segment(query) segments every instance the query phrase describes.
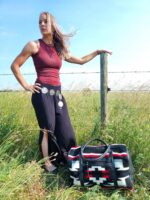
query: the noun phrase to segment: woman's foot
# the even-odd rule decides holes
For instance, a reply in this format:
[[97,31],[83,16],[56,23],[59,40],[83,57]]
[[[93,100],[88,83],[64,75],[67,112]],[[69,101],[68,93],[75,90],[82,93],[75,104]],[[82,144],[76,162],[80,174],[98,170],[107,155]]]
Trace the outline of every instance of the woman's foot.
[[44,168],[46,171],[47,172],[52,172],[52,173],[56,171],[57,169],[57,167],[50,162],[47,162],[46,160],[44,167]]

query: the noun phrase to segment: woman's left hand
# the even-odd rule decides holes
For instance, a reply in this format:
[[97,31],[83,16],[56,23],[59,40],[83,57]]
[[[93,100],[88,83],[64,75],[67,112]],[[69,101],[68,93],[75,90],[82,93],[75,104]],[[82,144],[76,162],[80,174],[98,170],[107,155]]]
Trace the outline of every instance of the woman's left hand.
[[112,55],[112,51],[104,50],[97,50],[97,55],[100,55],[102,53],[107,53],[111,55]]

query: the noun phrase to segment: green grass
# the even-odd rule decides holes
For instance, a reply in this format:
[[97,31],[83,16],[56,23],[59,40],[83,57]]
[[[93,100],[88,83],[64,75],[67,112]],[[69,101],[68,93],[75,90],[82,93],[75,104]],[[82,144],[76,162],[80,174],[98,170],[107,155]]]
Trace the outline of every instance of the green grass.
[[125,143],[131,152],[133,163],[135,170],[135,187],[134,191],[122,191],[118,190],[110,191],[105,191],[98,186],[95,186],[91,188],[74,187],[70,187],[70,183],[68,170],[62,167],[60,169],[57,175],[46,174],[41,167],[41,162],[38,149],[38,126],[31,103],[31,93],[21,92],[0,93],[0,199],[4,200],[11,199],[27,199],[35,200],[33,199],[68,200],[103,200],[107,199],[114,200],[149,200],[150,198],[150,108],[149,104],[150,100],[150,93],[108,93],[108,125],[105,130],[101,130],[99,119],[99,94],[95,92],[86,91],[78,93],[63,93],[67,101],[72,124],[76,133],[77,143],[80,145],[85,144],[85,142],[92,138],[98,137],[104,140],[108,143]]

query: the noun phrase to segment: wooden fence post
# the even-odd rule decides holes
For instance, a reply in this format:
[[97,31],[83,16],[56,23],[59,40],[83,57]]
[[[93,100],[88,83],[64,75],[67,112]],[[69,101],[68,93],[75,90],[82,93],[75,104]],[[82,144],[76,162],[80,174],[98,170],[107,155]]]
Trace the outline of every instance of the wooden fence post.
[[100,56],[100,75],[101,73],[100,78],[100,84],[101,90],[100,88],[101,109],[101,127],[104,128],[106,127],[107,123],[107,94],[108,90],[107,81],[107,53],[102,53]]

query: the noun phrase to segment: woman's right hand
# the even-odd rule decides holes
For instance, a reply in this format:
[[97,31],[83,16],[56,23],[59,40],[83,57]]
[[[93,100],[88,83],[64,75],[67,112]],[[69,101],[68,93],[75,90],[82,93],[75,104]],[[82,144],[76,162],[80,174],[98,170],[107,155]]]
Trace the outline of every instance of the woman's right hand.
[[111,55],[112,55],[112,51],[104,50],[97,50],[97,55],[100,55],[102,53],[107,53]]
[[34,92],[40,93],[41,88],[41,84],[40,83],[36,83],[33,85],[28,85],[24,87],[26,91],[31,91],[29,92],[36,93]]

